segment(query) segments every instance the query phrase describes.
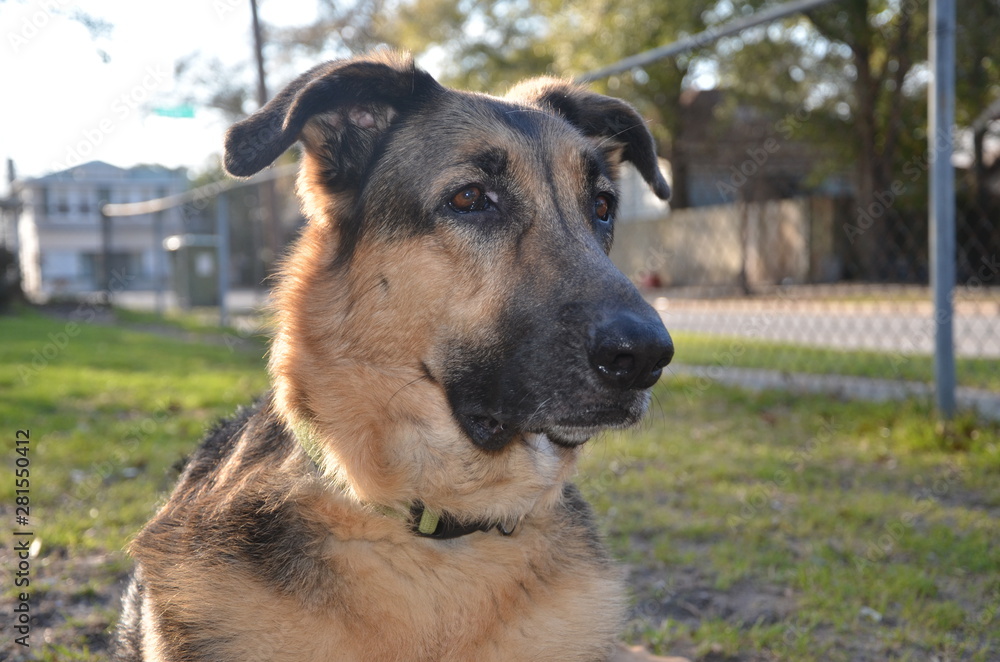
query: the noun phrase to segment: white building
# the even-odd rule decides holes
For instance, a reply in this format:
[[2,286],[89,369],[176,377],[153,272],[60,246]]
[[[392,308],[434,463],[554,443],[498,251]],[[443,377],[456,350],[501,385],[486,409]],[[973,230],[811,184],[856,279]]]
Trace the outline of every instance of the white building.
[[101,203],[138,202],[183,192],[189,187],[184,169],[171,170],[161,166],[145,165],[124,169],[102,162],[94,161],[63,171],[15,183],[15,190],[23,205],[17,229],[18,249],[24,289],[29,298],[41,301],[52,296],[119,289],[149,289],[166,278],[167,266],[162,254],[162,238],[182,231],[182,208],[173,208],[163,212],[160,220],[151,215],[109,218],[108,245],[113,282],[103,282],[101,266],[105,243],[100,212]]
[[[666,217],[670,212],[670,206],[668,202],[659,199],[632,164],[625,162],[621,168],[618,186],[620,195],[619,206],[615,216],[616,221],[623,222],[643,221]],[[672,174],[669,162],[664,159],[658,159],[658,166],[672,187]]]

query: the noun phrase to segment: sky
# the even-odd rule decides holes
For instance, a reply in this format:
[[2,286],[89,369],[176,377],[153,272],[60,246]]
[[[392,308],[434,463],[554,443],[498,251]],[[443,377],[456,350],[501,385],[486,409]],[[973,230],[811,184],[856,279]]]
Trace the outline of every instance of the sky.
[[[214,57],[229,65],[253,61],[250,0],[0,0],[0,79],[3,91],[0,107],[0,195],[6,193],[6,161],[13,158],[20,178],[35,177],[96,159],[126,168],[139,163],[157,163],[171,167],[184,166],[197,173],[217,163],[227,122],[217,111],[197,107],[194,118],[170,118],[152,114],[151,108],[177,106],[189,91],[174,78],[176,62],[194,55],[206,61]],[[258,0],[263,21],[275,25],[302,25],[316,16],[316,0]],[[75,16],[81,11],[112,26],[107,34],[93,34]],[[714,87],[714,75],[710,70],[692,83],[696,88]],[[283,76],[272,71],[268,81],[272,94]],[[434,73],[433,56],[420,59]]]
[[[151,107],[178,105],[184,94],[174,77],[175,62],[196,53],[207,58],[214,56],[229,64],[252,60],[250,0],[85,0],[0,0],[0,73],[4,91],[0,105],[0,166],[3,176],[0,193],[6,192],[6,160],[13,159],[20,179],[37,176],[96,159],[124,167],[147,162],[202,171],[221,150],[226,121],[215,111],[196,109],[194,118],[171,118],[152,115]],[[266,22],[289,25],[308,22],[315,12],[315,0],[262,0],[261,15]],[[81,10],[112,25],[109,34],[95,36],[73,16]]]
[[[98,159],[122,167],[149,162],[201,172],[217,162],[227,122],[217,111],[197,107],[194,118],[171,118],[152,114],[151,108],[178,106],[190,90],[175,80],[175,63],[194,54],[206,61],[214,57],[229,65],[253,61],[250,0],[0,0],[0,77],[4,90],[0,107],[0,195],[6,194],[6,160],[13,159],[19,179],[35,177]],[[302,25],[316,16],[316,0],[259,0],[262,21],[272,25]],[[109,33],[93,35],[83,23],[73,17],[81,12],[111,25]],[[435,72],[435,53],[422,55],[420,64]],[[268,81],[271,94],[282,81],[272,71]]]

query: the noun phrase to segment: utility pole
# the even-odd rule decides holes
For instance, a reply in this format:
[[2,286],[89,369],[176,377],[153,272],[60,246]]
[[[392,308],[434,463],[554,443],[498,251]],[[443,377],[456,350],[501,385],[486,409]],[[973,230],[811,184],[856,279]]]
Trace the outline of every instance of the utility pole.
[[[13,159],[7,158],[7,198],[0,198],[0,236],[0,248],[7,249],[9,245],[15,249],[20,244],[16,239],[18,228],[18,218],[20,206],[14,186],[16,179],[16,171]],[[7,212],[10,211],[10,223],[8,224]]]
[[219,321],[220,327],[226,327],[229,323],[228,293],[229,289],[229,233],[228,192],[222,191],[216,199],[216,223],[218,270]]
[[[263,247],[265,252],[265,273],[270,274],[281,250],[280,226],[278,219],[274,181],[269,179],[259,184],[258,188],[259,200],[258,200],[262,226]],[[258,106],[262,107],[267,103],[268,99],[263,53],[263,37],[258,12],[256,0],[250,0],[252,14],[254,43],[257,71],[257,96]]]
[[952,166],[955,82],[955,0],[931,0],[930,11],[929,50],[933,79],[929,92],[928,148],[931,159],[931,175],[929,197],[929,210],[931,261],[931,283],[933,295],[935,331],[935,353],[934,357],[936,405],[940,416],[946,420],[952,419],[955,411],[955,393],[956,379],[953,331],[953,294],[956,278],[955,202],[954,173]]
[[[155,312],[162,317],[165,313],[165,282],[166,275],[164,242],[164,222],[165,210],[161,209],[152,213],[153,226],[152,267],[155,296]],[[167,197],[167,191],[166,187],[159,187],[157,197],[161,199]]]
[[267,98],[266,81],[262,50],[263,48],[263,41],[256,0],[250,0],[252,16],[252,24],[258,80],[258,102],[260,106],[266,105]]
[[106,187],[97,189],[99,215],[100,213],[101,247],[99,258],[98,280],[96,284],[101,290],[101,302],[106,305],[111,303],[111,284],[112,274],[111,255],[112,229],[111,218],[105,213],[104,206],[110,202],[110,190]]

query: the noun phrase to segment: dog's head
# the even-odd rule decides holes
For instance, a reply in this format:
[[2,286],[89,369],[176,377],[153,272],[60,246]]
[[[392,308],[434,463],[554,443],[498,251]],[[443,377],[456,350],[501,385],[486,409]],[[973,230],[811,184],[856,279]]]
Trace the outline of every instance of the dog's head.
[[298,189],[310,221],[285,264],[276,299],[279,325],[270,360],[278,407],[293,425],[310,427],[327,456],[329,469],[362,499],[390,505],[421,501],[467,517],[505,518],[526,513],[538,499],[558,493],[583,442],[601,430],[635,424],[647,409],[650,390],[674,351],[659,317],[608,258],[618,204],[617,169],[624,160],[632,163],[660,198],[670,191],[658,169],[653,140],[639,114],[625,103],[552,79],[528,81],[501,98],[446,89],[403,56],[382,55],[323,64],[302,75],[257,113],[232,127],[227,136],[225,166],[232,175],[249,176],[266,167],[297,139],[305,145]]

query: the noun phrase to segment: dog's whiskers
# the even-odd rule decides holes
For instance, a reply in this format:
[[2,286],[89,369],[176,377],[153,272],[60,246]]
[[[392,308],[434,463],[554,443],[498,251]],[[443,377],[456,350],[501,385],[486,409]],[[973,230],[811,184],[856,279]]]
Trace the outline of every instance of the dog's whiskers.
[[544,410],[546,406],[551,401],[551,397],[543,400],[537,405],[535,409],[527,418],[529,425],[532,424],[536,417],[544,418]]
[[550,114],[545,111],[541,110],[524,108],[525,109],[514,109],[506,111],[505,114],[510,115],[517,113],[530,113],[546,115]]
[[422,380],[428,379],[428,375],[421,375],[406,383],[396,390],[385,403],[383,406],[383,409],[387,410],[395,397],[401,392],[408,387],[413,385]]
[[345,314],[345,319],[349,320],[355,315],[355,302],[366,300],[368,294],[382,286],[382,280],[377,278],[375,282],[358,296],[349,297],[346,307]]
[[645,121],[644,122],[640,122],[627,127],[626,128],[611,135],[606,137],[597,144],[598,147],[602,147],[606,143],[620,135],[641,126],[644,126],[649,122]]

